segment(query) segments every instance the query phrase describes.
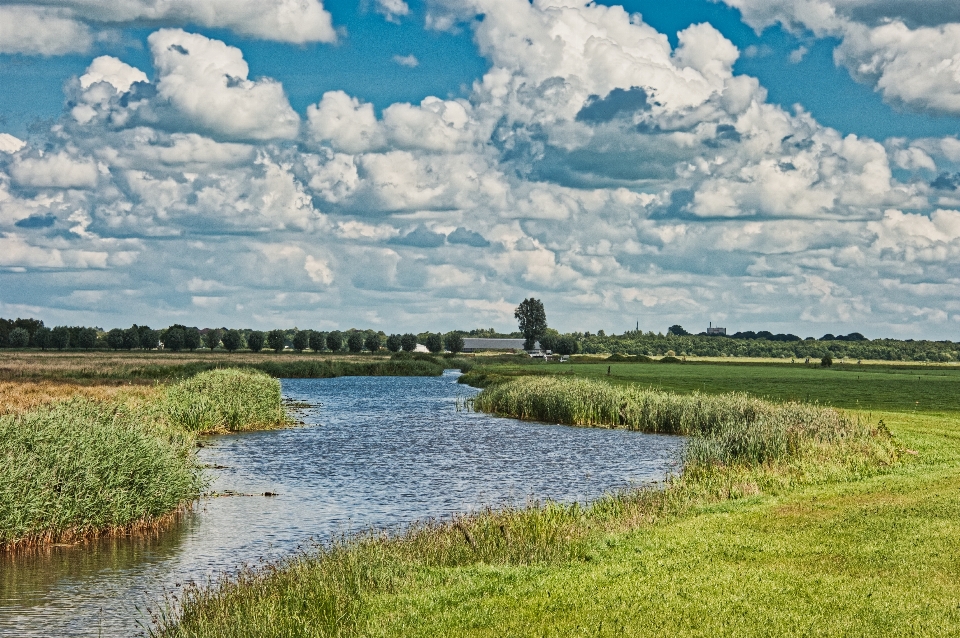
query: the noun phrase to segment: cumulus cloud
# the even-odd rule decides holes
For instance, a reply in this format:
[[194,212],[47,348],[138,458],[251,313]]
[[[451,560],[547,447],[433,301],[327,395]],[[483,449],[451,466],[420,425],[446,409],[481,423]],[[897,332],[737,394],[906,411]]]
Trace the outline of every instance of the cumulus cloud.
[[14,6],[0,7],[0,52],[52,55],[87,51],[93,41],[93,29],[101,25],[117,26],[150,24],[165,25],[177,24],[229,29],[245,36],[301,44],[312,42],[334,42],[338,39],[331,16],[319,0],[167,0],[160,2],[145,0],[60,0],[54,3],[47,0],[19,0]]
[[0,152],[10,154],[18,152],[26,145],[25,142],[7,133],[0,133]]
[[821,37],[833,37],[841,40],[834,53],[836,62],[846,67],[854,78],[875,88],[890,102],[923,111],[955,115],[960,113],[960,8],[948,0],[921,3],[892,0],[723,0],[726,4],[740,9],[746,21],[759,30],[778,23],[795,30],[806,29]]
[[406,16],[410,13],[409,5],[403,0],[376,0],[376,8],[377,12],[383,15],[388,20],[394,22],[399,22],[399,17]]
[[409,54],[404,56],[398,55],[394,55],[392,59],[396,63],[402,66],[410,68],[414,68],[419,66],[419,61],[416,56],[412,54]]
[[[375,325],[391,330],[422,329],[425,315],[440,329],[490,322],[509,329],[516,298],[542,296],[559,329],[615,329],[626,315],[656,329],[709,314],[796,332],[798,317],[813,332],[863,330],[865,325],[932,326],[960,310],[947,308],[960,241],[959,143],[956,138],[875,140],[838,134],[799,108],[789,111],[769,103],[757,79],[733,73],[739,50],[708,24],[692,25],[678,34],[678,44],[620,8],[560,0],[432,0],[428,8],[435,23],[470,28],[490,67],[463,99],[432,97],[379,109],[341,90],[328,91],[308,109],[302,126],[277,81],[251,77],[241,51],[216,40],[168,28],[149,37],[155,78],[113,57],[99,57],[67,87],[68,111],[35,147],[0,138],[0,234],[11,248],[3,269],[97,269],[105,299],[124,299],[114,312],[227,324],[316,326]],[[855,18],[835,11],[823,28]],[[136,289],[138,278],[165,285]],[[909,287],[919,279],[933,288]]]
[[82,53],[89,50],[93,42],[93,35],[90,28],[85,24],[69,17],[69,12],[45,7],[30,7],[26,2],[12,6],[0,6],[0,53],[54,56],[72,53]]

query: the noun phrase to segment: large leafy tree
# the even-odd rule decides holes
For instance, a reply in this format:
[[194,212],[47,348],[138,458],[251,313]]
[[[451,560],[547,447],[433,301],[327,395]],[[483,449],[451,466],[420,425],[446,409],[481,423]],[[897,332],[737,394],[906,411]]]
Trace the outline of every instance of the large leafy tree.
[[404,352],[412,352],[416,349],[417,343],[417,336],[411,333],[407,333],[401,336],[401,346]]
[[294,335],[292,342],[293,348],[299,352],[302,352],[309,347],[311,336],[311,330],[299,330]]
[[63,350],[70,347],[70,334],[69,329],[65,326],[58,326],[53,329],[51,333],[51,344],[59,350]]
[[[118,350],[123,348],[123,340],[124,332],[122,329],[114,328],[109,331],[106,336],[106,340],[108,345],[111,349]],[[181,334],[181,341],[180,346],[182,349],[182,331]]]
[[211,350],[211,351],[215,349],[219,346],[224,332],[220,329],[209,329],[204,336],[205,346]]
[[131,350],[140,346],[140,335],[138,326],[135,323],[132,327],[123,331],[122,342],[122,349]]
[[461,352],[464,347],[464,340],[461,334],[453,332],[450,332],[444,338],[444,344],[447,350],[455,354]]
[[319,352],[325,349],[325,345],[326,333],[311,330],[309,340],[309,348],[315,352]]
[[225,331],[222,337],[222,344],[227,351],[232,353],[242,347],[243,340],[240,331],[235,329],[231,329]]
[[399,352],[402,348],[402,339],[401,335],[397,334],[393,334],[386,338],[386,346],[389,351],[394,353]]
[[184,334],[184,347],[192,351],[201,347],[201,334],[198,328],[194,327],[189,328],[183,328]]
[[332,331],[326,335],[326,345],[328,349],[334,352],[339,352],[343,347],[343,337],[341,332],[337,331]]
[[274,352],[278,353],[282,352],[285,346],[286,335],[283,330],[276,329],[270,331],[267,335],[267,344]]
[[570,335],[560,337],[557,341],[556,348],[557,353],[559,354],[568,356],[577,353],[579,349],[579,344],[576,338]]
[[259,331],[252,331],[247,338],[247,344],[249,349],[253,352],[259,352],[263,349],[265,341],[265,336],[263,332]]
[[352,332],[347,339],[347,344],[348,350],[352,353],[360,353],[363,349],[365,340],[362,332]]
[[367,350],[374,353],[380,350],[382,346],[382,342],[381,337],[378,333],[372,332],[365,338],[365,346]]
[[525,338],[524,348],[530,350],[534,348],[536,343],[545,333],[547,329],[547,321],[544,307],[541,301],[533,298],[523,300],[515,311],[515,317],[518,321],[519,329]]
[[35,331],[33,338],[36,346],[37,346],[44,350],[52,345],[52,334],[50,329],[42,326]]
[[431,353],[437,354],[443,352],[443,338],[441,334],[437,333],[432,333],[427,336],[424,344]]
[[152,329],[148,326],[139,326],[139,347],[144,350],[152,350],[158,347],[158,344],[160,340],[160,335],[158,331]]
[[[178,352],[185,347],[185,329],[175,326],[167,329],[163,339],[164,349],[174,352]],[[108,344],[113,348],[117,349],[110,340],[115,330],[111,330],[107,337]],[[121,341],[122,339],[122,331],[116,331],[121,333]]]
[[680,325],[673,325],[668,328],[668,333],[677,336],[688,336],[691,334]]
[[8,339],[11,347],[18,348],[24,348],[28,346],[30,341],[30,333],[25,328],[17,327],[10,331]]

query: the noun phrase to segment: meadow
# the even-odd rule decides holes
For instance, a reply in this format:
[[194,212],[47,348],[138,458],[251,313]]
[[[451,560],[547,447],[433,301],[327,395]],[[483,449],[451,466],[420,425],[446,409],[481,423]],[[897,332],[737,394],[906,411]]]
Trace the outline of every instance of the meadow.
[[[854,398],[843,396],[849,377],[832,370],[799,370],[781,366],[697,366],[628,364],[642,370],[620,369],[614,364],[545,365],[562,377],[531,376],[538,366],[502,361],[477,367],[471,375],[489,385],[473,406],[516,416],[591,426],[682,432],[693,436],[684,471],[664,486],[610,495],[587,506],[549,504],[483,513],[447,522],[428,522],[398,534],[374,533],[319,547],[277,565],[188,591],[182,616],[159,621],[157,636],[403,636],[894,635],[956,635],[960,630],[960,551],[954,541],[960,531],[960,412],[950,370],[929,370],[945,396],[928,395],[936,409],[917,409],[915,395],[896,396],[908,376],[899,371],[871,370],[873,389]],[[803,390],[830,398],[819,405],[790,403]],[[722,394],[707,385],[711,376],[730,389],[750,394]],[[826,403],[853,405],[860,409],[838,409]],[[770,434],[785,444],[768,446]]]
[[261,372],[228,369],[212,370],[166,386],[82,386],[48,382],[12,384],[4,381],[3,413],[0,422],[0,549],[37,546],[54,542],[70,542],[105,534],[122,534],[169,524],[198,497],[205,483],[194,453],[197,434],[280,427],[289,423],[281,398],[279,381]]

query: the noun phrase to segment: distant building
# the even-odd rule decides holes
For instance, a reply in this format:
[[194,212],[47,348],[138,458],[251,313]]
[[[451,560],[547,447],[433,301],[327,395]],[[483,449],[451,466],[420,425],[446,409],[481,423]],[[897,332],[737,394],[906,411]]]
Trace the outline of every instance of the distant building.
[[[524,350],[524,339],[475,338],[465,337],[464,342],[463,352],[474,352],[484,350],[492,350],[507,351]],[[537,342],[534,349],[539,350],[541,345]]]
[[727,332],[726,328],[720,327],[713,327],[711,322],[709,328],[708,326],[707,335],[714,336],[726,336]]

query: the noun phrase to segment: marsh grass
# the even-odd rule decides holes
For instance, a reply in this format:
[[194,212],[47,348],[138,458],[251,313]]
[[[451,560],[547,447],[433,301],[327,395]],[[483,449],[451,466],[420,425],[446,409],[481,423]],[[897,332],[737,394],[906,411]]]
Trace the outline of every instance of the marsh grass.
[[17,414],[0,416],[0,548],[74,540],[92,535],[120,531],[161,521],[198,496],[201,486],[200,471],[192,454],[193,438],[167,424],[146,419],[143,411],[120,403],[104,403],[80,397]]
[[47,382],[1,386],[6,414],[0,415],[0,549],[33,546],[54,542],[70,542],[88,537],[165,526],[200,495],[203,481],[194,451],[196,434],[280,427],[290,423],[281,399],[279,382],[263,372],[227,369],[205,372],[168,386],[78,386]]
[[265,373],[246,370],[222,369],[204,372],[168,387],[163,402],[159,405],[164,417],[174,427],[193,433],[231,432],[254,429],[268,429],[287,425],[291,422],[283,406],[280,382]]

